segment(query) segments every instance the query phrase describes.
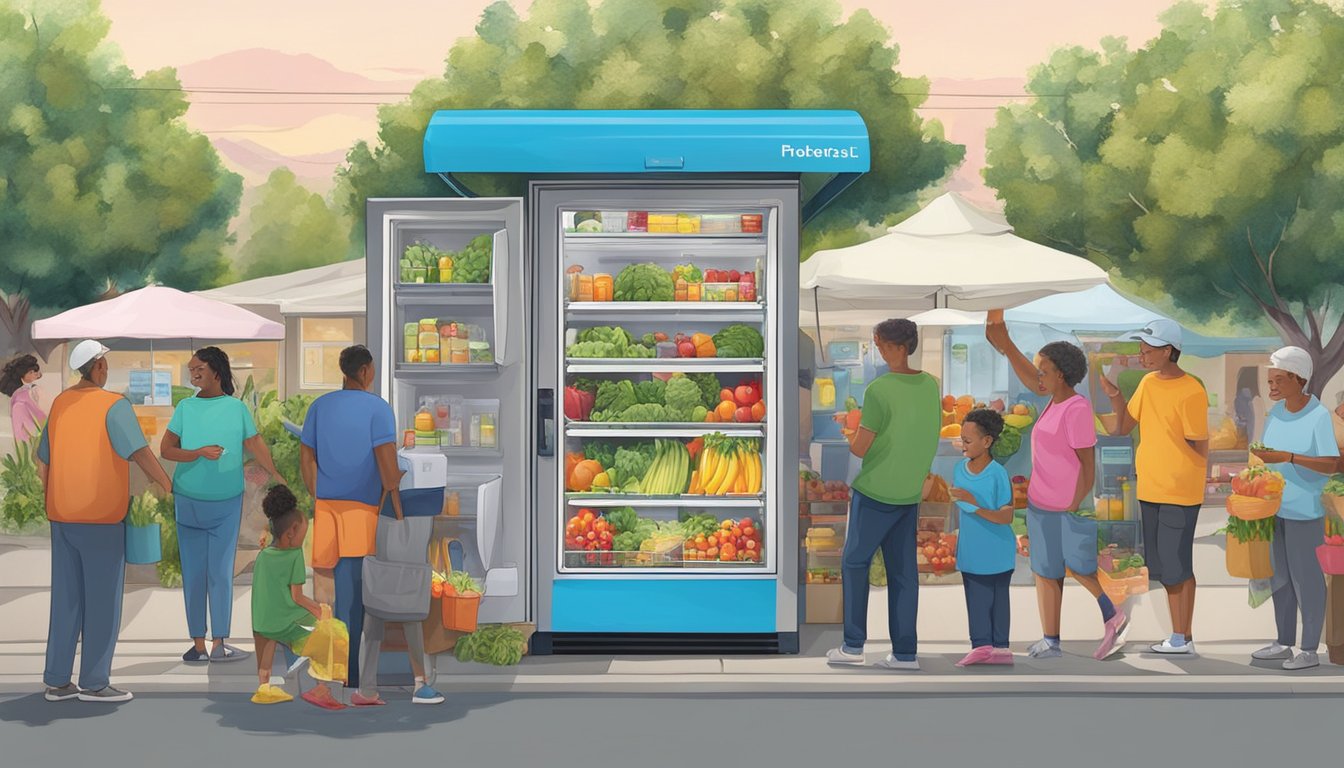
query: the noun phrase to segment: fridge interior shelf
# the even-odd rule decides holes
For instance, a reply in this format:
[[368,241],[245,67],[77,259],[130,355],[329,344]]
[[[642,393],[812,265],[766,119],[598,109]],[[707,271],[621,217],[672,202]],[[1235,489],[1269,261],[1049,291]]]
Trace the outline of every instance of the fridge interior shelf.
[[753,240],[764,242],[766,237],[765,233],[737,233],[731,232],[697,233],[601,232],[582,233],[578,232],[568,232],[564,235],[567,242],[615,240],[652,240],[662,242],[675,242],[681,240],[692,242],[699,246],[703,246],[716,240],[728,240],[732,241]]
[[498,363],[460,363],[456,364],[428,363],[398,363],[395,368],[397,377],[403,379],[423,381],[429,379],[441,379],[447,375],[463,375],[478,376],[493,375],[498,373],[499,367]]
[[764,373],[764,361],[759,358],[651,358],[629,359],[567,358],[566,373],[577,374],[625,373],[631,374],[648,373],[710,372],[717,373]]
[[573,422],[566,422],[565,436],[573,438],[611,438],[615,437],[652,439],[657,438],[683,438],[692,439],[719,432],[736,436],[761,436],[764,431],[764,425],[759,423],[745,424],[706,423],[698,424],[681,424],[675,423],[653,424]]
[[422,306],[441,301],[446,302],[450,301],[455,305],[472,305],[489,306],[494,303],[494,290],[491,284],[400,284],[395,292],[397,306]]
[[759,495],[750,496],[744,495],[718,496],[691,495],[669,496],[636,496],[612,494],[567,493],[566,497],[568,506],[582,507],[618,508],[622,507],[643,508],[680,508],[684,507],[705,508],[761,508],[764,504],[764,498]]
[[463,447],[439,446],[438,450],[450,458],[484,458],[499,457],[503,455],[503,450],[496,448]]
[[566,302],[565,310],[571,316],[592,315],[606,318],[629,317],[638,320],[670,316],[710,314],[719,319],[744,318],[751,321],[759,322],[765,314],[766,306],[763,302],[693,302],[686,301],[644,302],[612,302]]

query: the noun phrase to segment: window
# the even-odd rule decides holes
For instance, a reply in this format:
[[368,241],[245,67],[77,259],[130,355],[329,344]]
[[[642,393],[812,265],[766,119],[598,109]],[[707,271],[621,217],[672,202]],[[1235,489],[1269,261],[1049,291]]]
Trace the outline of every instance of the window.
[[342,350],[354,343],[354,319],[347,317],[314,317],[300,319],[301,358],[300,363],[300,380],[302,389],[336,389],[341,386],[343,377],[339,367],[339,357]]

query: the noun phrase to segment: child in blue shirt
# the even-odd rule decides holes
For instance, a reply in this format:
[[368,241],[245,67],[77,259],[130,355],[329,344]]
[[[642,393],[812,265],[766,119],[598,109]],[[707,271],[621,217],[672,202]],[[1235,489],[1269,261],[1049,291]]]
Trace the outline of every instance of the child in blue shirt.
[[991,448],[1003,431],[1004,421],[1000,414],[988,409],[977,409],[968,414],[962,426],[963,453],[966,457],[955,469],[951,494],[961,512],[956,562],[962,572],[967,605],[972,650],[956,666],[963,667],[978,664],[1012,665],[1013,657],[1009,647],[1009,589],[1017,548],[1011,525],[1013,514],[1011,481],[1004,467],[992,459]]

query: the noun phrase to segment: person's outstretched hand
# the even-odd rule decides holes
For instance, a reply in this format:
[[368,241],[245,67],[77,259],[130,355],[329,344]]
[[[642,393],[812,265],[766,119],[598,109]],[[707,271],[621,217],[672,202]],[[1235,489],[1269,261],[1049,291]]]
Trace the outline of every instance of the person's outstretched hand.
[[986,340],[997,350],[1001,352],[1012,342],[1004,318],[1004,311],[1000,309],[988,310],[986,321]]
[[1103,373],[1099,377],[1101,387],[1105,395],[1109,398],[1114,398],[1120,395],[1121,391],[1115,383]]

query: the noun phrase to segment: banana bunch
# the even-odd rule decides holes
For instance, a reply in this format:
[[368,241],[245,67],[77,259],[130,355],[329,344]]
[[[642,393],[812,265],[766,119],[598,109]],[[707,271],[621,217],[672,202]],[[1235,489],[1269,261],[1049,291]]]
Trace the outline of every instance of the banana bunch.
[[731,438],[721,433],[714,433],[704,438],[704,446],[700,453],[698,465],[691,478],[690,494],[719,496],[743,494],[748,495],[760,494],[762,488],[763,468],[758,439],[740,438]]

